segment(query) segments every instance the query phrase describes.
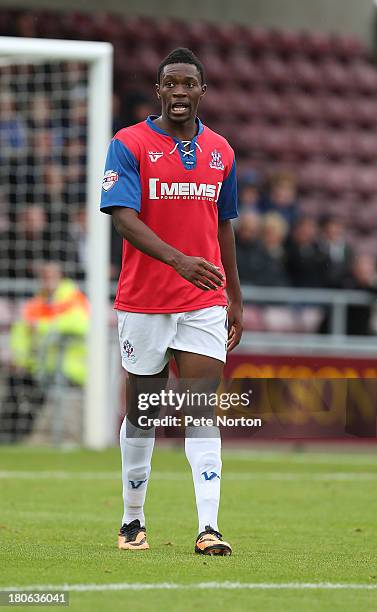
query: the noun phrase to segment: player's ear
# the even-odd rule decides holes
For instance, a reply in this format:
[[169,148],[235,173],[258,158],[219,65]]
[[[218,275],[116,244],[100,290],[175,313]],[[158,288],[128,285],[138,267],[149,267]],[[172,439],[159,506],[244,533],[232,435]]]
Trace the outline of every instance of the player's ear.
[[160,86],[157,82],[155,85],[155,89],[156,93],[158,99],[160,99]]
[[201,88],[202,91],[201,96],[202,98],[203,94],[204,96],[207,90],[207,84],[203,84]]

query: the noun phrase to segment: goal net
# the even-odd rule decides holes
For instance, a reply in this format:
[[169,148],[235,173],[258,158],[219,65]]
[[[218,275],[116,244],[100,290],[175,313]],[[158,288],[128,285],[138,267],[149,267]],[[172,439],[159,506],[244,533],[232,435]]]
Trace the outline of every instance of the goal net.
[[112,441],[114,432],[110,408],[109,334],[108,245],[109,223],[98,211],[99,194],[107,146],[110,139],[112,47],[106,43],[14,38],[2,37],[0,41],[0,171],[2,187],[0,193],[0,443],[76,443],[99,449]]

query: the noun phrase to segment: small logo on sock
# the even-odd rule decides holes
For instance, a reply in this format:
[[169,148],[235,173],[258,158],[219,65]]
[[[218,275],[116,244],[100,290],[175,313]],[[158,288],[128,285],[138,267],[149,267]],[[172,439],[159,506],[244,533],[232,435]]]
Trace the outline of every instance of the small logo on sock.
[[207,481],[213,480],[215,478],[219,478],[220,480],[220,476],[217,473],[213,471],[210,473],[207,472],[207,471],[203,471],[205,472],[202,472],[202,476],[204,476],[204,479]]
[[134,489],[138,489],[141,485],[147,481],[147,479],[143,479],[145,480],[140,480],[136,481],[130,480],[129,483],[130,483],[132,488]]

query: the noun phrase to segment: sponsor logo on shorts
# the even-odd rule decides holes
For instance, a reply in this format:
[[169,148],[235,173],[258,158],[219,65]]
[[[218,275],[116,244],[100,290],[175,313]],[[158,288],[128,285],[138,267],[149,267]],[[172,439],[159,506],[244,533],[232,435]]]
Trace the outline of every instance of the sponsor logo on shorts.
[[134,348],[130,341],[126,339],[123,343],[123,355],[129,362],[134,363],[136,362],[136,357],[134,353]]

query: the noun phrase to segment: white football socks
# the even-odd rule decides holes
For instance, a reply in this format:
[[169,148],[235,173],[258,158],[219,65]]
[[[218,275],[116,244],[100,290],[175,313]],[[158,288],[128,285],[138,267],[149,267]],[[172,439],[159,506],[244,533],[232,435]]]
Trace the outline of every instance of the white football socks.
[[120,431],[120,442],[122,461],[122,471],[124,512],[122,520],[122,524],[131,522],[136,519],[139,519],[142,526],[145,526],[144,505],[149,477],[151,470],[151,461],[155,439],[155,433],[154,428],[147,430],[143,430],[136,427],[128,420],[126,415],[123,421]]
[[222,465],[221,458],[221,441],[219,427],[202,427],[186,427],[185,451],[192,470],[199,524],[199,533],[205,530],[206,525],[210,525],[213,529],[218,530],[218,511],[220,499],[220,489],[221,469]]

